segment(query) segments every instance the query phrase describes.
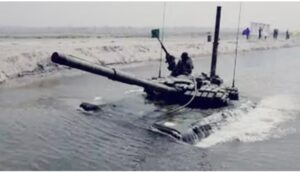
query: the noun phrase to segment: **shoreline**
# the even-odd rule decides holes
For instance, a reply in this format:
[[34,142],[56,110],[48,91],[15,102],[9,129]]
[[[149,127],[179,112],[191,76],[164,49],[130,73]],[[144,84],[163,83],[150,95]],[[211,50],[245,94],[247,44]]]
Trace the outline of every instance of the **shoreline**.
[[[0,55],[0,60],[2,65],[0,65],[0,85],[10,85],[9,82],[13,80],[25,80],[29,78],[33,78],[48,77],[62,71],[67,71],[68,67],[64,67],[53,64],[50,60],[51,55],[57,47],[59,52],[65,52],[65,54],[71,54],[92,62],[109,66],[123,66],[133,64],[138,64],[151,61],[158,61],[160,58],[160,46],[155,40],[147,38],[110,38],[108,39],[89,39],[67,40],[64,44],[59,40],[51,40],[49,42],[40,42],[44,40],[32,40],[31,42],[27,40],[9,40],[11,41],[0,40],[0,44],[5,45],[3,51]],[[187,51],[192,58],[208,57],[211,55],[212,43],[205,42],[205,38],[191,38],[182,40],[182,38],[173,38],[165,40],[165,45],[169,51],[177,57],[179,57],[182,51]],[[300,39],[295,38],[290,40],[240,40],[239,45],[238,52],[242,53],[254,51],[260,51],[284,48],[300,47]],[[221,54],[234,54],[235,46],[235,40],[224,40],[220,42],[218,53]],[[11,51],[15,51],[13,55],[10,54]],[[48,46],[43,47],[44,43]]]

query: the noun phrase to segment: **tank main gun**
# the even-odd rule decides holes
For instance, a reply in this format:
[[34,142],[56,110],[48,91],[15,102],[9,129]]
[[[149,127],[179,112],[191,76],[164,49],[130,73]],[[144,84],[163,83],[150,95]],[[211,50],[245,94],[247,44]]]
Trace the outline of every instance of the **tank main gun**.
[[122,71],[111,68],[105,66],[92,64],[89,63],[73,56],[65,55],[54,52],[51,57],[51,61],[58,64],[67,66],[81,70],[92,73],[98,75],[104,76],[112,80],[113,80],[128,84],[133,85],[139,86],[144,88],[147,89],[155,90],[161,92],[178,92],[178,90],[174,88],[158,83],[152,82],[148,80],[142,79],[137,78],[137,77]]

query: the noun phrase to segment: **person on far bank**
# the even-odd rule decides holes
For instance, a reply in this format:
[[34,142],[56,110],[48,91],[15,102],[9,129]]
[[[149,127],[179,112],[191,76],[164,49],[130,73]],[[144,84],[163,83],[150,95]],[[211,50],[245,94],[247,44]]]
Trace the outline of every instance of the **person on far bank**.
[[245,35],[248,41],[250,34],[250,29],[247,27],[244,31],[243,29],[242,35]]
[[194,67],[193,68],[193,63],[191,58],[189,57],[187,52],[183,52],[181,56],[181,58],[176,65],[175,58],[175,57],[169,54],[166,54],[166,61],[169,65],[168,68],[171,72],[171,76],[177,77],[177,76],[181,75],[185,75],[187,76],[191,74]]
[[273,39],[277,40],[278,34],[279,33],[278,29],[274,29],[273,34]]
[[290,37],[289,31],[287,29],[286,34],[286,39],[287,41]]
[[262,27],[259,27],[258,34],[258,39],[261,39],[262,37],[262,31],[263,31]]

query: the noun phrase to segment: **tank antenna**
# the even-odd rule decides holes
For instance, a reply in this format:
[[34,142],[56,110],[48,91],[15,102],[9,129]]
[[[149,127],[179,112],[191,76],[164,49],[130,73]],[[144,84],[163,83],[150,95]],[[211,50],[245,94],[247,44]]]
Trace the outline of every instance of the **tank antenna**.
[[[163,7],[163,15],[162,30],[162,41],[161,41],[163,44],[164,40],[164,32],[165,22],[165,18],[166,14],[165,16],[166,6],[166,2],[164,2]],[[163,51],[161,48],[160,57],[160,61],[159,70],[158,77],[161,78],[161,74],[162,60],[162,56],[163,52],[161,51]]]
[[221,19],[221,6],[217,6],[216,18],[215,25],[214,38],[212,54],[211,66],[210,77],[211,81],[216,75],[216,72],[217,58],[218,49],[219,39],[220,21]]
[[238,53],[238,45],[240,30],[239,32],[240,28],[240,22],[241,14],[242,2],[240,2],[239,9],[238,23],[236,37],[236,41],[235,54],[234,67],[233,71],[233,75],[232,88],[236,87],[235,86],[235,79],[236,69],[236,65]]

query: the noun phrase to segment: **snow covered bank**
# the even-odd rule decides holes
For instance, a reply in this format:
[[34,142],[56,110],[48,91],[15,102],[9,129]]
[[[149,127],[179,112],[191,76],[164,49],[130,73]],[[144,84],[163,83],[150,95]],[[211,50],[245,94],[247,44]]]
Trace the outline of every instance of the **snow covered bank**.
[[[70,54],[90,61],[96,63],[107,64],[124,63],[128,63],[140,61],[155,60],[159,59],[161,50],[159,44],[156,39],[146,38],[91,38],[59,39],[48,38],[42,39],[20,39],[2,38],[0,41],[0,81],[1,83],[9,79],[19,77],[28,74],[32,74],[53,71],[62,68],[50,62],[50,56],[55,51],[66,54]],[[173,37],[165,39],[165,45],[169,52],[178,58],[183,51],[187,51],[191,57],[194,57],[210,55],[212,50],[212,43],[207,43],[205,37],[184,38],[182,37]],[[290,40],[252,40],[248,41],[244,39],[240,40],[239,51],[243,51],[264,50],[281,48],[286,47],[300,46],[300,40],[295,38]],[[233,53],[235,48],[235,40],[221,40],[219,46],[219,53]]]

